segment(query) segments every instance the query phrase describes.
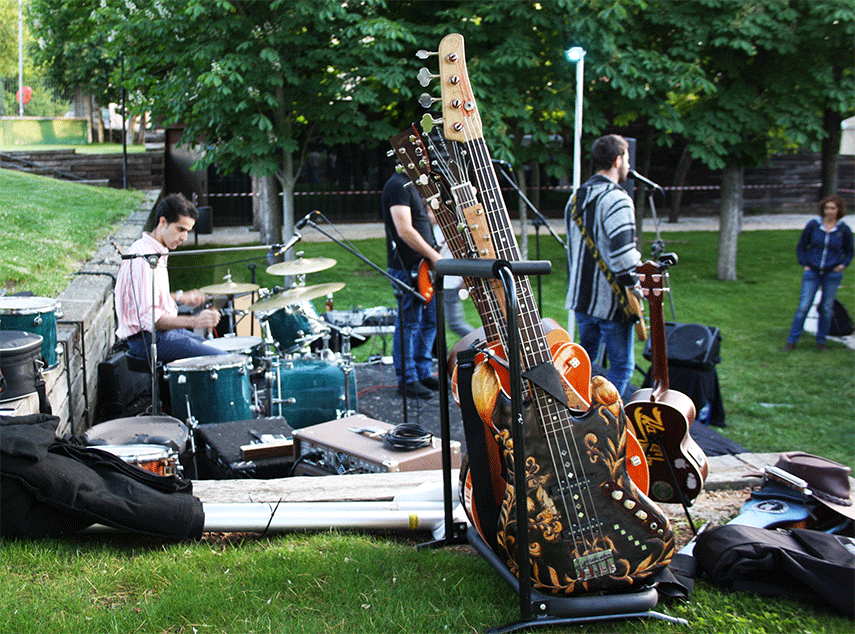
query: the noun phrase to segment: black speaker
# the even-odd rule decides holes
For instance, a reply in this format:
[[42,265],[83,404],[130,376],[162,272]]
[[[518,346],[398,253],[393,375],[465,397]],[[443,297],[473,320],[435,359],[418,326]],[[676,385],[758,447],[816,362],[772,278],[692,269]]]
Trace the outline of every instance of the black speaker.
[[[718,328],[695,324],[681,324],[670,322],[665,322],[665,332],[666,346],[669,365],[679,365],[692,368],[705,369],[710,369],[720,362],[720,349],[722,337]],[[648,337],[643,352],[644,358],[650,360],[652,356],[650,338]]]

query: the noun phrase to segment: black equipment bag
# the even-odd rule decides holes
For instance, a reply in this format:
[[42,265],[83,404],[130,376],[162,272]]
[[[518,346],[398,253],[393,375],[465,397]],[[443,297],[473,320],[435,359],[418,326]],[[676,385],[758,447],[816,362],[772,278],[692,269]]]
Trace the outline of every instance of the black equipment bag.
[[771,596],[783,596],[833,609],[850,618],[855,618],[855,539],[814,530],[800,529],[774,530],[735,524],[728,524],[700,534],[693,552],[701,569],[713,583],[728,590],[745,591]]
[[833,336],[848,336],[855,332],[855,326],[850,316],[840,300],[834,299],[829,334]]

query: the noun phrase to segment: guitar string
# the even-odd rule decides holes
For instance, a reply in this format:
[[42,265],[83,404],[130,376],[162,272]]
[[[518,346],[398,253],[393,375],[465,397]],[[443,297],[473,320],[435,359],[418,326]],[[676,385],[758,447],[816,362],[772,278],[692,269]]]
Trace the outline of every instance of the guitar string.
[[[567,433],[553,435],[546,433],[545,437],[553,466],[557,474],[561,474],[569,490],[568,495],[561,495],[561,501],[568,526],[573,536],[573,541],[577,542],[576,534],[581,535],[581,551],[586,553],[589,549],[584,537],[586,532],[590,533],[591,547],[595,546],[597,527],[601,527],[589,486],[583,486],[582,482],[569,471],[566,463],[558,458],[562,448],[554,446],[552,438],[565,440],[570,467],[575,474],[583,474],[583,461],[574,435],[570,434],[572,446],[567,441]],[[517,261],[521,259],[514,236],[508,229],[509,221],[483,139],[469,127],[466,131],[469,140],[468,145],[481,160],[474,162],[476,179],[491,223],[492,233],[498,236],[499,251],[510,261]],[[545,339],[539,320],[531,320],[527,310],[530,306],[531,289],[527,277],[522,277],[518,285],[518,294],[522,307],[523,329],[531,332],[526,341],[537,343],[537,349],[524,350],[533,361],[532,366],[552,360],[551,354],[545,350]],[[550,421],[554,415],[557,420],[568,419],[570,414],[565,409],[547,405],[555,401],[535,386],[534,402],[538,410],[538,417],[542,424],[554,427]],[[587,532],[576,509],[580,503],[582,508],[581,515],[587,517],[591,527]],[[570,513],[567,498],[575,498],[574,511]],[[559,479],[559,492],[563,488]],[[589,494],[586,499],[585,488]],[[463,120],[469,125],[468,119]]]

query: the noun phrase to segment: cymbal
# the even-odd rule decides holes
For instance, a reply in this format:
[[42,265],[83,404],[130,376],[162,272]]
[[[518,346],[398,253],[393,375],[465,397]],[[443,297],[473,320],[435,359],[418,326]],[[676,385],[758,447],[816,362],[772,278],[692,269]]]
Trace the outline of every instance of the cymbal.
[[265,271],[269,274],[279,276],[297,275],[321,271],[333,267],[337,262],[335,259],[323,257],[318,257],[314,258],[299,258],[270,265]]
[[283,292],[263,299],[251,305],[247,310],[255,312],[256,311],[267,312],[274,311],[289,305],[298,303],[325,296],[338,291],[344,288],[345,284],[340,282],[303,287],[296,287]]
[[235,283],[230,281],[226,283],[206,286],[199,289],[203,292],[209,295],[233,295],[249,293],[253,292],[259,289],[259,285],[250,283]]

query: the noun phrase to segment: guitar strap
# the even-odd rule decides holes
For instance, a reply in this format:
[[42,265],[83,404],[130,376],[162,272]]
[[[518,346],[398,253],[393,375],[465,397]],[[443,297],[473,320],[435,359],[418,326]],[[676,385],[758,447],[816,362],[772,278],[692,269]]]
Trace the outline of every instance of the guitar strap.
[[632,323],[639,321],[639,316],[632,310],[624,288],[620,285],[615,276],[603,259],[590,233],[585,224],[577,202],[585,197],[579,194],[585,191],[585,187],[581,186],[573,195],[571,207],[571,217],[578,226],[585,245],[592,257],[603,273],[628,320]]

